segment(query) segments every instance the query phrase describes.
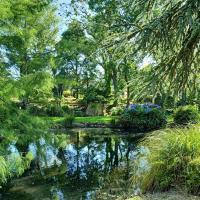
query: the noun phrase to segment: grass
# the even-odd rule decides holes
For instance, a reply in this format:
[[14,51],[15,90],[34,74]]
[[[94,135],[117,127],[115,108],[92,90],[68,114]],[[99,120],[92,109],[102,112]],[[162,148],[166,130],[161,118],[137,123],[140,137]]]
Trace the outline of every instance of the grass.
[[[75,119],[74,123],[109,123],[113,120],[111,119],[115,119],[118,117],[114,116],[95,116],[91,117],[75,117]],[[44,120],[45,118],[45,120],[50,122],[51,123],[59,123],[63,121],[64,119],[64,117],[43,117]]]
[[185,193],[169,192],[161,192],[163,193],[148,194],[140,196],[137,196],[126,200],[200,200],[200,197],[195,196],[191,195],[183,194]]
[[[164,131],[157,131],[147,138],[142,144],[149,149],[150,153],[142,155],[141,159],[145,159],[149,162],[150,169],[146,170],[133,177],[134,183],[141,183],[140,187],[143,192],[152,191],[160,191],[167,190],[171,188],[178,187],[185,188],[186,191],[193,193],[199,193],[200,184],[199,180],[200,176],[200,126],[196,125],[189,128],[177,129],[171,129]],[[140,171],[140,166],[135,168],[137,174],[138,170]],[[137,161],[140,163],[140,160]]]
[[[118,118],[118,116],[117,116],[90,116],[86,117],[75,117],[75,119],[74,123],[103,123],[107,124],[111,122],[113,118],[114,119]],[[49,122],[54,124],[61,123],[64,119],[64,117],[41,117],[45,120]],[[172,123],[173,121],[173,116],[171,115],[170,114],[167,118],[168,123]]]
[[93,117],[76,117],[75,119],[75,123],[110,123],[112,119],[113,119],[117,118],[113,116],[95,116]]
[[[117,116],[92,116],[87,117],[75,117],[75,119],[74,123],[103,123],[107,124],[111,122],[113,118],[114,119],[116,119],[119,117]],[[57,124],[61,123],[64,119],[64,117],[43,117],[41,118],[51,123],[52,124]],[[168,124],[174,123],[173,122],[173,115],[169,115],[168,117],[167,115],[167,120]]]

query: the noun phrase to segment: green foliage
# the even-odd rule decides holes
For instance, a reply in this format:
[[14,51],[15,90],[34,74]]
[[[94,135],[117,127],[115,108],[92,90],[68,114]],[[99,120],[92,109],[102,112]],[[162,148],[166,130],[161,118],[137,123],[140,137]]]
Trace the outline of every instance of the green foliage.
[[90,103],[99,102],[103,102],[101,103],[105,102],[105,98],[102,91],[100,89],[92,87],[88,88],[87,89],[84,93],[84,96],[83,103],[89,104]]
[[100,103],[90,103],[87,107],[86,111],[86,115],[89,116],[103,116],[104,112],[103,114],[104,105]]
[[33,159],[33,156],[31,152],[29,152],[24,156],[26,157],[22,157],[20,154],[14,153],[10,153],[12,154],[5,156],[7,157],[0,156],[0,184],[5,184],[9,178],[11,178],[15,176],[19,176],[23,174],[26,169],[29,168],[30,164]]
[[59,116],[57,117],[61,116],[64,116],[64,112],[61,106],[53,104],[49,104],[46,109],[46,112],[48,116]]
[[74,116],[78,117],[82,117],[86,116],[86,111],[85,107],[76,107],[78,108],[71,109],[71,111],[69,112],[73,113]]
[[51,103],[47,105],[38,106],[40,105],[33,104],[29,105],[28,110],[28,111],[31,115],[38,116],[44,116],[57,117],[61,117],[65,115],[63,114],[68,114],[72,112],[72,111],[69,107],[65,105],[66,106],[59,106]]
[[61,107],[63,108],[62,109],[64,113],[70,113],[71,111],[69,107],[70,106],[65,105]]
[[[196,126],[188,129],[174,129],[168,130],[161,132],[154,132],[151,136],[147,137],[143,144],[148,150],[140,155],[137,161],[137,165],[135,169],[135,176],[133,177],[133,181],[138,183],[143,191],[168,190],[175,187],[184,188],[189,192],[195,193],[199,193],[200,189],[200,181],[199,183],[200,175],[200,164],[199,160],[200,150],[200,127]],[[146,167],[142,169],[141,164],[142,161],[147,161]]]
[[9,115],[9,110],[5,107],[1,105],[0,108],[0,123],[2,124],[3,123],[8,119]]
[[18,88],[19,94],[19,98],[21,99],[26,98],[30,101],[33,102],[37,102],[46,103],[48,100],[48,98],[52,97],[53,80],[51,75],[47,72],[42,72],[44,71],[40,72],[36,72],[26,75],[19,79],[16,85]]
[[[199,78],[199,43],[200,39],[199,34],[200,29],[199,20],[199,12],[200,2],[191,0],[167,0],[163,1],[159,0],[128,0],[123,2],[119,0],[113,1],[88,0],[86,4],[89,9],[93,14],[89,15],[85,15],[89,23],[89,32],[94,39],[99,43],[103,45],[103,49],[104,55],[100,54],[101,51],[99,45],[98,56],[102,55],[103,61],[106,60],[102,65],[105,70],[105,81],[109,86],[112,79],[115,83],[115,77],[118,77],[119,71],[123,68],[120,64],[127,59],[129,63],[132,57],[134,60],[146,58],[150,58],[153,64],[152,72],[149,77],[142,77],[141,86],[133,76],[128,80],[142,88],[142,93],[150,90],[154,90],[153,96],[157,91],[162,91],[165,86],[177,96],[181,95],[177,91],[183,91],[187,88],[192,91],[193,95],[198,96]],[[76,5],[77,0],[71,1]],[[118,83],[122,81],[117,80]]]
[[166,124],[166,117],[164,111],[160,109],[154,108],[147,112],[142,108],[139,108],[135,110],[129,109],[125,109],[125,111],[124,111],[119,119],[119,123],[122,127],[126,128],[130,128],[137,131],[148,131],[161,128],[165,126]]
[[186,124],[190,124],[188,123],[194,124],[198,122],[199,120],[199,114],[198,110],[196,106],[188,105],[186,106],[181,106],[176,109],[174,115],[174,122],[177,124],[183,125]]
[[7,179],[10,175],[10,173],[5,159],[3,158],[5,157],[0,156],[0,184],[6,182]]
[[72,115],[67,115],[64,117],[63,124],[65,128],[67,128],[72,127],[73,123],[75,119],[76,118]]
[[168,94],[167,95],[165,98],[164,103],[165,108],[170,109],[174,108],[175,104],[175,99],[171,96]]
[[2,76],[0,79],[0,85],[2,89],[0,93],[0,98],[7,102],[15,100],[19,100],[23,103],[23,107],[26,108],[30,101],[45,102],[52,94],[53,81],[50,70],[52,67],[52,53],[56,41],[57,33],[57,22],[55,14],[55,10],[50,1],[42,0],[39,2],[32,0],[28,1],[24,0],[13,1],[9,0],[2,0],[0,6],[3,14],[0,23],[1,30],[0,33],[0,44],[1,48],[0,53],[0,71]]
[[111,127],[115,128],[120,126],[118,125],[120,124],[118,119],[116,118],[112,118],[110,122]]
[[28,106],[28,110],[29,114],[36,116],[45,116],[46,114],[46,110],[44,106],[40,106],[32,104]]
[[122,114],[124,109],[121,107],[113,107],[110,112],[111,112],[111,116],[118,116]]
[[2,131],[6,130],[12,132],[14,131],[16,135],[19,134],[32,134],[34,135],[40,133],[46,129],[46,124],[40,118],[34,117],[29,115],[29,113],[23,110],[19,110],[16,106],[17,105],[6,104],[2,104],[0,107],[0,112],[1,110],[0,117],[0,126]]
[[31,116],[25,112],[21,111],[23,112],[19,112],[17,118],[14,118],[12,122],[11,120],[8,125],[10,126],[8,126],[11,130],[13,129],[18,133],[23,134],[21,133],[27,134],[34,135],[42,132],[47,128],[46,125],[43,120],[39,119],[41,118]]

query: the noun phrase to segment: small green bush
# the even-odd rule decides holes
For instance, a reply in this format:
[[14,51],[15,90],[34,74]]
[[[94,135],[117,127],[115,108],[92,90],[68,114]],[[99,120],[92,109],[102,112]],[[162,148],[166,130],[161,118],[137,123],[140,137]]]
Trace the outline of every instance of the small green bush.
[[124,109],[121,107],[113,107],[111,110],[111,116],[118,116],[122,114]]
[[71,111],[69,107],[70,106],[65,105],[61,107],[63,108],[62,109],[64,113],[70,113]]
[[72,115],[66,115],[64,118],[63,122],[63,126],[66,128],[72,127],[73,123],[75,119],[76,118]]
[[111,119],[110,124],[113,128],[118,127],[119,126],[119,122],[118,119]]
[[[141,154],[137,160],[133,178],[134,183],[140,184],[140,188],[145,192],[150,191],[159,191],[168,190],[172,189],[177,186],[185,189],[191,193],[199,194],[200,190],[200,126],[192,127],[188,129],[174,129],[168,130],[164,132],[156,132],[150,136],[143,142],[141,146],[145,146],[147,150],[146,153]],[[147,166],[142,168],[141,164],[145,159],[147,162],[145,166]]]
[[198,123],[199,119],[199,115],[198,110],[196,106],[189,105],[187,106],[181,106],[175,110],[174,117],[174,122],[177,124],[183,125],[191,123],[192,124]]
[[165,97],[164,104],[164,105],[166,109],[170,109],[174,108],[175,102],[175,100],[173,96],[168,95]]
[[28,111],[31,115],[40,116],[45,116],[46,115],[46,111],[44,107],[40,107],[36,105],[31,105],[28,107]]
[[64,116],[64,112],[62,108],[63,107],[61,107],[57,105],[49,105],[48,107],[47,105],[46,112],[48,116],[54,116],[59,117]]
[[129,128],[133,129],[137,131],[148,131],[161,128],[165,126],[166,122],[166,118],[165,114],[162,110],[160,106],[152,104],[134,104],[129,107],[130,108],[125,109],[125,110],[121,116],[120,115],[119,121],[120,125],[125,128]]

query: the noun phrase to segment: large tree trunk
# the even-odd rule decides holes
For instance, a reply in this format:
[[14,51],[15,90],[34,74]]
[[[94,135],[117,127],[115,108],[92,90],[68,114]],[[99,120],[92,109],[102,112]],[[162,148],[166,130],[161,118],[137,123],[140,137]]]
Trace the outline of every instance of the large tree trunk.
[[75,98],[78,99],[79,97],[79,90],[78,86],[79,80],[78,67],[78,61],[76,61],[75,69],[76,77],[76,93]]
[[111,67],[112,67],[112,79],[113,83],[114,95],[114,106],[116,106],[118,102],[118,95],[117,97],[118,89],[118,82],[117,75],[117,71],[115,67],[115,66],[112,65],[114,65],[113,62]]
[[124,76],[126,84],[126,102],[127,108],[129,106],[130,102],[130,89],[128,77],[127,71],[126,71]]

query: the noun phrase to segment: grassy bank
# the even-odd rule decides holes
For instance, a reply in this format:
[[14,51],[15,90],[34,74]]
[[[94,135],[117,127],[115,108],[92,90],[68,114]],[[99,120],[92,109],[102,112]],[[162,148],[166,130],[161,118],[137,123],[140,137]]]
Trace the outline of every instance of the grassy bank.
[[183,194],[185,193],[169,192],[163,192],[163,193],[147,194],[142,196],[138,196],[128,199],[129,200],[200,200],[200,197],[195,196],[191,195]]
[[[174,188],[181,188],[189,194],[199,194],[200,184],[199,179],[200,181],[200,126],[198,123],[197,125],[185,128],[173,129],[168,129],[161,131],[155,131],[140,144],[149,150],[145,153],[141,154],[135,162],[135,166],[132,179],[134,184],[138,184],[144,194],[149,192],[162,191],[167,191]],[[145,160],[148,164],[148,168],[142,168],[141,162]],[[144,198],[144,200],[148,200],[150,198]],[[180,199],[187,199],[185,198],[179,198]],[[200,197],[196,198],[200,200]],[[177,198],[173,198],[176,200]]]
[[[114,119],[118,118],[115,116],[94,116],[92,117],[75,117],[74,123],[103,123],[107,124],[111,122],[113,118]],[[61,123],[64,119],[64,117],[43,117],[43,119],[49,122],[54,124],[59,123]]]
[[113,120],[111,119],[115,119],[118,117],[110,116],[96,116],[92,117],[76,117],[75,119],[75,123],[109,123]]

